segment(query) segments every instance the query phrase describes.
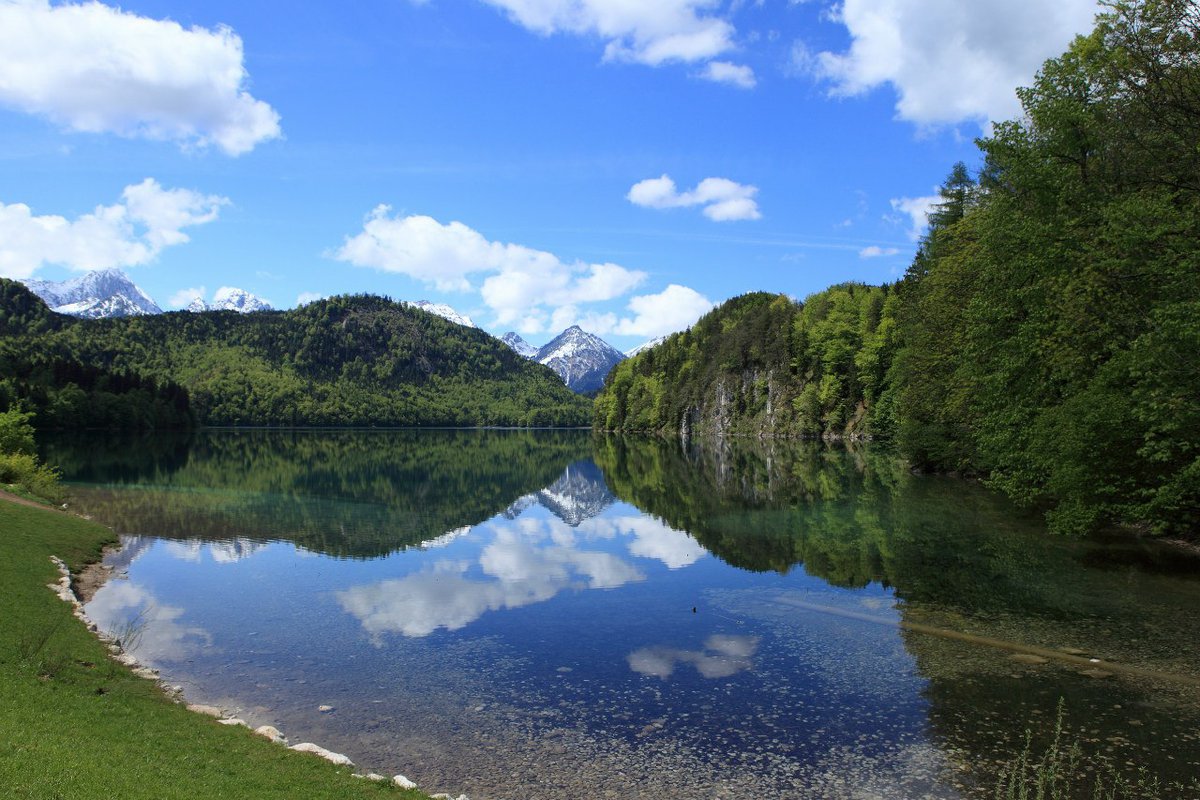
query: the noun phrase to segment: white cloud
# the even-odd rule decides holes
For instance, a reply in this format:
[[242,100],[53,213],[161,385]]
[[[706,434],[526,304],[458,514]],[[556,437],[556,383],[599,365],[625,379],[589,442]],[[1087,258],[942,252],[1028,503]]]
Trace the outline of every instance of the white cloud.
[[616,333],[626,335],[637,335],[649,338],[668,334],[687,328],[713,307],[713,303],[691,288],[671,283],[661,293],[632,297],[627,307],[634,315],[622,319],[613,327]]
[[326,298],[325,294],[317,292],[302,292],[297,296],[296,303],[297,307],[306,305],[308,304]]
[[873,245],[861,249],[859,252],[859,257],[865,259],[894,256],[899,253],[899,249],[891,247],[885,248]]
[[756,220],[762,218],[753,196],[759,191],[756,186],[740,184],[726,178],[710,177],[703,180],[691,191],[679,192],[672,178],[665,174],[657,178],[645,179],[633,185],[627,194],[627,199],[636,205],[658,209],[701,206],[703,215],[715,221]]
[[249,95],[241,39],[227,27],[186,29],[173,21],[149,19],[95,2],[51,6],[48,0],[0,0],[0,104],[50,119],[74,131],[115,133],[124,136],[181,142],[186,147],[216,146],[231,156],[247,152],[259,142],[280,136],[279,115],[267,104]]
[[705,12],[714,5],[712,0],[656,0],[652,3],[627,0],[484,0],[489,4],[505,11],[513,21],[532,31],[544,35],[560,33],[593,36],[606,40],[605,55],[606,60],[630,61],[655,66],[668,62],[694,63],[711,59],[734,48],[735,29],[729,22]]
[[751,89],[755,87],[757,82],[753,70],[747,66],[724,61],[713,61],[706,64],[705,69],[700,73],[701,77],[714,82],[725,83],[744,89]]
[[1031,0],[844,0],[834,17],[848,28],[852,41],[847,53],[819,53],[814,64],[803,47],[793,51],[793,63],[799,69],[810,67],[832,82],[835,95],[858,95],[886,83],[892,85],[898,94],[897,117],[923,126],[975,121],[986,127],[987,122],[1012,118],[1021,112],[1014,88],[1029,84],[1044,60],[1062,53],[1075,35],[1089,31],[1099,7],[1097,0],[1061,0],[1053,3]]
[[608,301],[626,294],[645,280],[645,273],[610,263],[564,262],[551,253],[522,246],[491,241],[461,222],[441,223],[428,216],[391,216],[388,206],[378,206],[368,217],[362,232],[347,239],[332,257],[352,264],[406,275],[444,291],[471,291],[473,277],[484,278],[478,288],[484,303],[495,313],[495,324],[513,326],[525,334],[545,331],[554,313],[571,316],[577,304]]
[[154,260],[164,248],[190,241],[182,229],[216,220],[221,206],[229,202],[227,198],[214,195],[204,195],[185,189],[163,189],[155,180],[148,178],[141,183],[124,188],[121,203],[100,207],[71,221],[59,215],[36,216],[26,204],[0,204],[0,277],[27,278],[44,265],[55,264],[78,270],[88,270],[141,265]]
[[207,293],[206,287],[200,286],[198,287],[184,288],[172,294],[168,301],[168,305],[173,308],[185,308],[197,299],[203,300]]
[[890,202],[893,209],[908,216],[910,220],[910,226],[908,232],[909,238],[915,241],[923,234],[928,225],[928,217],[934,206],[943,199],[937,194],[913,198],[907,197],[893,198]]

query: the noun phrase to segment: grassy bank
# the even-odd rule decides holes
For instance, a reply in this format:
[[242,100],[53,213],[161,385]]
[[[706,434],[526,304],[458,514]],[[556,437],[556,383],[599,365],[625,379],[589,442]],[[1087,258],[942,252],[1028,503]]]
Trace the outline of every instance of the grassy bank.
[[188,711],[166,698],[153,682],[139,678],[109,659],[106,648],[71,615],[70,608],[45,587],[59,577],[49,557],[57,554],[74,569],[99,557],[102,547],[114,537],[108,529],[56,511],[31,508],[0,500],[0,731],[0,786],[5,797],[82,800],[194,798],[362,798],[384,797],[418,799],[426,795],[352,777],[351,771],[271,743],[243,728],[226,726]]

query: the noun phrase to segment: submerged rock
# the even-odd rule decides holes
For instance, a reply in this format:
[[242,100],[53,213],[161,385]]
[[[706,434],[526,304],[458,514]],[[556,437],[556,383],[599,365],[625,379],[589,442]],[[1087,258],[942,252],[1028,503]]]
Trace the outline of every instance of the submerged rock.
[[1040,665],[1048,663],[1049,659],[1045,657],[1033,654],[1025,653],[1017,653],[1010,656],[1010,659],[1019,663],[1031,665]]

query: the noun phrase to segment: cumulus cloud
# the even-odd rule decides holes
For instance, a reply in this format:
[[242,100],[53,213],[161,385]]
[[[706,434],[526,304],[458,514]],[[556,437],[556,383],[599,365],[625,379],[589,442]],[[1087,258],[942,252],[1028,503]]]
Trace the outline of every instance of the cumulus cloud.
[[647,274],[610,263],[564,262],[551,253],[515,244],[491,241],[460,221],[444,224],[428,216],[395,216],[387,206],[378,206],[368,217],[361,232],[347,239],[331,256],[346,263],[409,276],[444,291],[466,291],[475,288],[471,279],[483,279],[477,287],[485,304],[495,313],[495,324],[512,326],[524,333],[536,333],[547,329],[553,315],[574,316],[577,304],[608,301],[625,295],[644,281]]
[[914,241],[918,240],[928,226],[928,218],[934,206],[943,200],[939,194],[929,195],[930,196],[893,198],[890,202],[893,209],[909,217],[910,223],[908,231],[909,238]]
[[597,37],[606,41],[604,55],[607,60],[630,61],[655,66],[668,62],[694,63],[711,59],[734,48],[735,27],[727,21],[706,12],[714,5],[710,0],[656,0],[652,2],[630,2],[626,0],[483,0],[504,11],[512,20],[527,29],[543,35],[562,33]]
[[168,300],[168,306],[172,308],[185,308],[197,299],[202,300],[207,294],[207,290],[205,286],[200,286],[181,289],[170,296]]
[[711,81],[728,84],[745,89],[751,89],[755,87],[757,82],[754,72],[749,66],[723,61],[713,61],[708,63],[700,74],[704,78]]
[[704,215],[714,221],[756,220],[762,218],[754,197],[758,191],[757,187],[738,183],[728,179],[715,177],[705,178],[691,191],[680,192],[672,178],[665,174],[657,178],[645,179],[633,185],[627,194],[627,199],[635,205],[658,209],[700,206]]
[[211,222],[217,218],[220,207],[229,202],[227,198],[181,189],[165,189],[148,177],[142,183],[125,187],[120,202],[109,206],[101,206],[72,220],[56,215],[35,215],[26,204],[0,204],[0,276],[20,279],[29,277],[44,265],[55,264],[78,270],[136,266],[153,261],[164,248],[185,243],[190,239],[182,229]]
[[874,245],[862,248],[859,252],[859,257],[865,259],[894,256],[900,251],[896,248],[891,247],[885,248]]
[[661,293],[632,297],[627,307],[634,315],[618,320],[613,329],[617,334],[651,337],[661,336],[688,328],[714,305],[704,296],[688,287],[670,283]]
[[71,130],[175,141],[189,147],[215,146],[231,156],[247,152],[260,142],[280,135],[279,116],[269,105],[249,95],[241,40],[230,28],[184,28],[173,21],[149,19],[95,2],[51,6],[48,0],[0,0],[0,104],[51,119]]
[[792,51],[796,69],[815,72],[832,82],[835,95],[858,95],[887,83],[898,93],[897,117],[924,126],[974,121],[981,124],[1011,118],[1021,112],[1014,88],[1029,84],[1044,60],[1062,52],[1076,34],[1088,32],[1099,7],[1097,0],[1061,0],[1052,4],[1037,0],[977,0],[967,3],[956,0],[846,0],[838,7],[834,18],[846,26],[852,39],[849,50],[843,53],[822,52],[812,58],[804,46]]

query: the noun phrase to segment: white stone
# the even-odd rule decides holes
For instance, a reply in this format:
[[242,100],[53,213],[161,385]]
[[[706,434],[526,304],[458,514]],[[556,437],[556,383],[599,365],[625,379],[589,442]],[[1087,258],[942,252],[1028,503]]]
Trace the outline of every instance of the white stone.
[[159,675],[158,671],[154,669],[142,667],[140,667],[133,670],[134,675],[141,678],[151,680],[156,680]]
[[239,718],[229,718],[227,719],[220,719],[218,723],[229,726],[235,726],[248,727],[247,723],[243,720]]
[[417,787],[417,784],[402,774],[399,774],[394,776],[392,780],[395,785],[401,788],[408,789],[413,789]]
[[353,762],[346,756],[342,754],[332,752],[313,743],[305,742],[290,747],[289,749],[301,752],[311,753],[327,760],[335,764],[345,766],[353,766]]
[[214,706],[197,704],[190,704],[186,706],[187,710],[220,719],[225,715],[222,710]]
[[254,731],[257,735],[262,736],[276,743],[282,743],[286,742],[286,738],[275,726],[265,725],[258,728]]

